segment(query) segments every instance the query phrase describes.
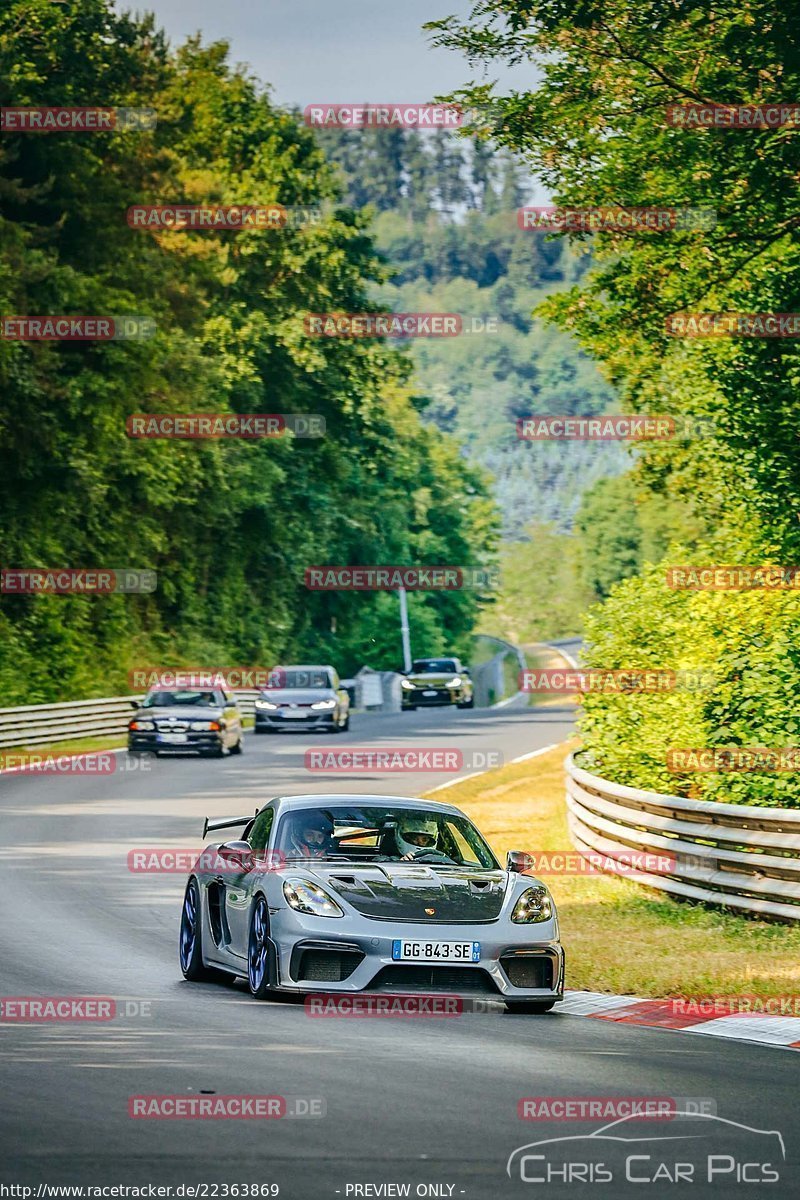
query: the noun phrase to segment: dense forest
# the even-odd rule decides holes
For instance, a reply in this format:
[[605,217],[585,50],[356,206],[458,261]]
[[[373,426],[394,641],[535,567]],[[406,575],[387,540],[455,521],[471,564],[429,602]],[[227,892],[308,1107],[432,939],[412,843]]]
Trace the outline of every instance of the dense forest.
[[[491,563],[498,521],[483,475],[462,457],[456,442],[420,416],[428,403],[412,380],[409,356],[385,341],[309,338],[302,314],[333,309],[362,311],[388,274],[370,235],[367,215],[350,205],[312,132],[272,102],[258,82],[228,64],[226,47],[191,41],[173,52],[150,18],[119,14],[104,0],[57,6],[46,0],[13,0],[0,10],[0,103],[151,108],[158,114],[155,129],[47,133],[4,131],[1,147],[0,289],[5,314],[137,314],[154,320],[156,333],[149,341],[0,341],[0,495],[3,566],[148,568],[157,571],[158,587],[152,594],[2,596],[0,603],[0,684],[6,704],[125,692],[128,668],[144,664],[271,664],[282,659],[333,660],[346,672],[363,662],[394,667],[399,659],[397,601],[393,593],[308,592],[303,571],[315,563]],[[325,418],[327,434],[319,439],[136,441],[126,435],[126,418],[141,412],[313,413]],[[130,228],[125,215],[131,203],[326,205],[324,221],[239,232]],[[412,638],[429,652],[467,651],[482,597],[473,590],[411,595]]]
[[[725,0],[709,9],[696,1],[668,6],[654,0],[635,6],[604,0],[577,6],[569,0],[504,0],[477,4],[467,22],[451,17],[427,26],[437,44],[460,50],[486,77],[499,62],[526,63],[534,83],[529,91],[501,96],[490,83],[473,84],[449,97],[486,116],[482,135],[519,156],[542,180],[555,204],[579,209],[601,205],[714,209],[716,228],[636,234],[622,229],[564,235],[579,246],[591,242],[592,270],[539,308],[599,363],[629,412],[667,411],[709,421],[712,430],[700,438],[645,444],[626,483],[598,482],[583,527],[604,540],[610,562],[628,560],[628,579],[614,583],[607,567],[593,585],[607,597],[588,622],[589,663],[604,667],[707,668],[717,682],[693,694],[585,697],[583,729],[589,762],[623,782],[698,796],[772,804],[800,803],[797,771],[675,774],[667,766],[668,747],[793,746],[799,731],[800,600],[795,589],[676,590],[667,583],[670,563],[795,565],[800,561],[800,451],[796,429],[800,381],[800,350],[795,336],[675,337],[674,313],[796,314],[800,281],[797,209],[800,147],[794,122],[747,118],[737,127],[728,118],[738,107],[790,103],[800,90],[800,18],[796,10],[757,0],[743,7]],[[707,109],[713,99],[727,119],[674,122],[669,105]],[[629,545],[619,531],[625,516],[633,528]]]

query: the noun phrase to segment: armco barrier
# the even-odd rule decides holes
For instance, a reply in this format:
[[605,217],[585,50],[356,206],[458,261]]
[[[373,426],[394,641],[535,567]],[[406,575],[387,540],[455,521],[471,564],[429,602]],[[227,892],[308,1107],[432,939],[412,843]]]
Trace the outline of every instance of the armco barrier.
[[649,852],[674,859],[674,868],[667,874],[624,871],[627,877],[672,895],[741,911],[778,921],[800,921],[800,810],[746,806],[688,799],[634,788],[608,781],[580,767],[572,754],[566,759],[568,824],[573,845],[582,853],[598,852],[612,859],[632,850]]
[[[75,739],[125,734],[133,712],[131,702],[143,697],[132,695],[47,705],[39,705],[0,709],[0,749],[23,745],[38,745]],[[257,689],[236,690],[237,699],[243,715],[251,715],[254,710],[254,701],[258,693]]]
[[507,658],[512,658],[514,665],[514,676],[526,667],[526,660],[520,648],[501,639],[486,635],[480,635],[480,640],[498,648],[493,656],[486,660],[472,666],[475,702],[476,707],[489,707],[503,699],[508,699],[504,663]]

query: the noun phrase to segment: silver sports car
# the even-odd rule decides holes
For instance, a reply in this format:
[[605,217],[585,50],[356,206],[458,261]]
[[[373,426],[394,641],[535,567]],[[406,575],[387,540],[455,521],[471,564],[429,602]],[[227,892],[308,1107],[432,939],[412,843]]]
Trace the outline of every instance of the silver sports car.
[[524,852],[510,852],[504,870],[480,833],[464,814],[451,805],[407,798],[365,795],[303,795],[274,798],[251,817],[206,821],[204,831],[243,827],[242,840],[207,845],[191,872],[185,892],[180,931],[180,961],[184,976],[193,981],[218,977],[220,972],[247,978],[252,994],[261,1000],[274,993],[467,993],[502,999],[510,1010],[544,1013],[564,996],[564,960],[554,903],[545,885],[526,873],[531,861]]

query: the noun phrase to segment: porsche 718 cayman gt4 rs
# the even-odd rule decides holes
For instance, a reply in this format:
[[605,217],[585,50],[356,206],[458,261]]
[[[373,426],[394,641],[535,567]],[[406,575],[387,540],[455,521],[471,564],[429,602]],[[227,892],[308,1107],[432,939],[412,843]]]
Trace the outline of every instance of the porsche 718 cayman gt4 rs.
[[243,827],[239,840],[208,845],[191,872],[185,892],[180,932],[180,963],[185,977],[195,981],[223,972],[246,978],[253,995],[262,999],[279,992],[374,993],[471,993],[503,1000],[509,1009],[544,1013],[563,997],[564,961],[554,903],[545,885],[526,873],[531,861],[523,852],[510,852],[504,870],[475,826],[454,806],[415,799],[365,795],[306,795],[272,799],[252,817],[206,822],[206,830]]

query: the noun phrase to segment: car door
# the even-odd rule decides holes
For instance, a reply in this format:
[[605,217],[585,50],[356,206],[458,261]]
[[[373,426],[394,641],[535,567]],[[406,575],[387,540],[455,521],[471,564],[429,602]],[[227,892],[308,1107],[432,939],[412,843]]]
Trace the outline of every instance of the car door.
[[230,746],[236,744],[241,736],[242,724],[240,711],[234,695],[227,691],[222,691],[223,709],[223,718],[226,724],[224,738],[226,745]]
[[246,958],[249,932],[249,920],[253,889],[264,869],[268,869],[270,861],[267,849],[274,819],[274,808],[268,805],[260,810],[246,839],[253,852],[253,865],[251,870],[238,872],[229,870],[224,883],[225,895],[225,910],[230,937],[230,951],[239,957]]
[[335,693],[337,703],[336,718],[341,721],[348,714],[350,700],[347,691],[341,685],[340,679],[336,671],[331,671],[331,685]]

